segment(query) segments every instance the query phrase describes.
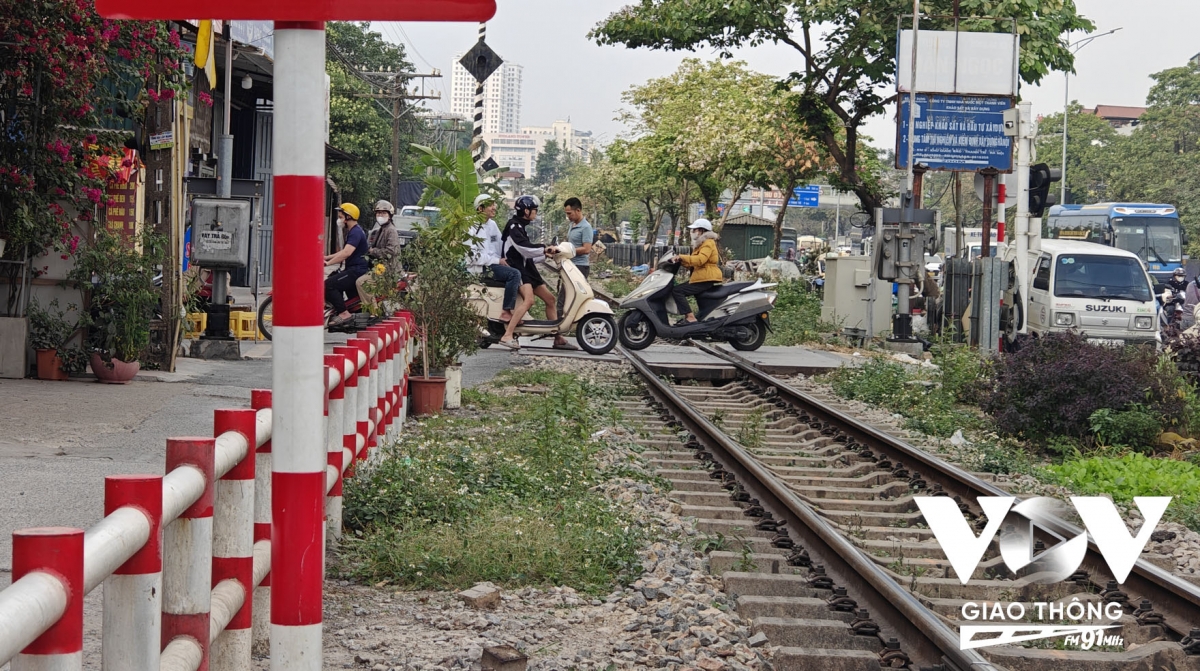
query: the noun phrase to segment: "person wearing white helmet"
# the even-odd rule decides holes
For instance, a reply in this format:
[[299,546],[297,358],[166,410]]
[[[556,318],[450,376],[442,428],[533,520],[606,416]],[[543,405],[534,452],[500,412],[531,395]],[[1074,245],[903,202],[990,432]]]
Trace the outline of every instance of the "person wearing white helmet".
[[501,232],[494,219],[498,206],[494,196],[487,194],[481,194],[474,199],[474,206],[483,219],[471,228],[468,235],[471,248],[468,259],[468,269],[475,275],[489,274],[496,279],[505,283],[505,287],[500,320],[507,323],[512,319],[512,314],[521,285],[521,274],[519,270],[510,266],[504,256]]
[[[399,236],[393,221],[395,209],[391,203],[385,200],[380,200],[374,205],[375,225],[368,237],[368,256],[372,265],[382,263],[390,266],[396,262],[401,247]],[[363,304],[373,304],[375,299],[364,287],[370,276],[370,272],[359,277],[356,283],[358,293]]]
[[685,321],[694,324],[697,320],[688,300],[689,296],[701,294],[720,284],[725,279],[719,263],[719,251],[717,245],[718,235],[713,232],[711,221],[700,217],[688,227],[691,236],[693,253],[689,255],[681,255],[676,257],[683,266],[692,269],[689,283],[676,285],[673,290],[673,296],[680,311],[685,313]]

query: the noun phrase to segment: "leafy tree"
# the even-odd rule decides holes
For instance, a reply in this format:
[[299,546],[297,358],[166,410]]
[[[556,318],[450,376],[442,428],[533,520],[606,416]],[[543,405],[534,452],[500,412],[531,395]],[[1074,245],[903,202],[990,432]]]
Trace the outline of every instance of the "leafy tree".
[[764,98],[765,105],[761,113],[767,131],[763,136],[761,148],[756,163],[762,166],[765,179],[758,185],[764,188],[774,185],[783,190],[784,200],[776,216],[774,227],[774,243],[773,256],[779,257],[782,238],[782,231],[790,197],[796,186],[822,173],[827,174],[835,167],[822,147],[810,139],[806,125],[788,110],[794,106],[794,94],[775,91]]
[[[413,70],[402,45],[387,43],[380,33],[370,31],[367,22],[329,22],[326,30],[327,48],[326,70],[331,82],[330,119],[330,145],[356,156],[356,160],[346,163],[334,163],[329,166],[330,175],[341,190],[343,198],[368,209],[380,198],[393,199],[395,194],[389,194],[393,130],[393,109],[391,100],[379,100],[365,96],[398,86],[403,90],[403,74]],[[407,147],[422,131],[422,124],[403,101],[401,105],[401,147]],[[401,151],[399,173],[402,177],[415,174],[419,165],[417,156]],[[398,74],[390,82],[386,76],[367,76],[362,73],[389,71]]]
[[[1066,183],[1069,203],[1093,203],[1105,200],[1108,188],[1108,182],[1118,168],[1127,143],[1107,121],[1093,114],[1084,113],[1079,103],[1073,103],[1069,109]],[[1039,123],[1039,136],[1037,142],[1037,153],[1039,160],[1055,168],[1062,168],[1062,113],[1056,113],[1043,118]]]
[[[801,67],[784,81],[800,90],[794,111],[806,124],[811,137],[821,143],[839,168],[832,183],[841,189],[854,192],[868,212],[881,204],[883,195],[862,169],[860,128],[867,118],[883,113],[895,96],[887,92],[895,74],[895,37],[898,18],[912,9],[907,0],[824,0],[818,3],[801,0],[640,0],[610,15],[588,34],[600,44],[623,44],[628,47],[691,51],[708,46],[727,59],[735,48],[766,43],[787,44],[799,54]],[[1078,14],[1074,0],[1045,3],[1011,0],[962,0],[961,9],[966,16],[1015,16],[1021,36],[1020,76],[1024,82],[1036,83],[1051,70],[1071,69],[1074,58],[1059,37],[1066,31],[1093,30],[1092,22]],[[1008,32],[1012,27],[1006,20],[961,20],[961,29],[971,31]],[[952,16],[955,0],[926,0],[923,10],[931,16]],[[921,25],[929,29],[952,28],[952,20],[925,18]]]
[[1147,96],[1148,108],[1120,156],[1114,159],[1119,165],[1108,185],[1112,200],[1170,203],[1178,207],[1182,223],[1191,234],[1193,253],[1197,251],[1196,244],[1200,230],[1200,106],[1200,66],[1190,65],[1166,70],[1152,75],[1155,82]]
[[545,145],[542,152],[538,154],[535,163],[535,179],[537,184],[545,186],[551,185],[562,176],[564,157],[556,140],[550,140]]

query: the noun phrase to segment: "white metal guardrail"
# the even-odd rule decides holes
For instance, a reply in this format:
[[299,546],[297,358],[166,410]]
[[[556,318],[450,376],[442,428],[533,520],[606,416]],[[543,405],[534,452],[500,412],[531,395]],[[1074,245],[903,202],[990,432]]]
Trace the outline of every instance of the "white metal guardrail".
[[[325,543],[341,539],[342,482],[358,462],[369,459],[383,442],[397,438],[406,416],[407,372],[416,347],[411,316],[403,314],[362,332],[325,357],[326,439],[328,457],[323,502],[301,501],[282,488],[272,493],[272,391],[254,390],[250,409],[216,410],[213,438],[189,437],[167,439],[166,475],[116,475],[105,478],[104,518],[87,530],[53,527],[18,530],[13,535],[13,583],[0,593],[0,665],[12,661],[12,671],[68,671],[82,669],[83,598],[103,584],[102,667],[112,671],[249,671],[252,644],[269,640],[273,599],[287,605],[313,596],[288,593],[297,588],[285,582],[272,586],[271,569],[287,574],[290,564],[324,557]],[[311,506],[326,517],[323,538],[294,538],[271,528],[272,506]],[[303,635],[321,635],[318,627],[308,632]]]

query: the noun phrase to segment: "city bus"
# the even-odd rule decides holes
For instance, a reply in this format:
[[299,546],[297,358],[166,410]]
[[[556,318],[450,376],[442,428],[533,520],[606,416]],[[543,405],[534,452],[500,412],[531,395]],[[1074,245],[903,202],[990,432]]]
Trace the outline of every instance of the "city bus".
[[1164,282],[1187,260],[1182,251],[1187,241],[1175,206],[1162,204],[1123,203],[1100,203],[1088,205],[1058,205],[1051,207],[1045,220],[1043,238],[1094,242],[1115,247],[1134,253],[1144,262],[1149,273],[1156,281]]

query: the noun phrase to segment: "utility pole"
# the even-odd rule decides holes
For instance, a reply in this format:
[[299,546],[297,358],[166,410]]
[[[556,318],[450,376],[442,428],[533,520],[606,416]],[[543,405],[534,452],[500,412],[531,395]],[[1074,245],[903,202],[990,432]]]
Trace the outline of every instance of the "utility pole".
[[[1032,160],[1033,140],[1036,136],[1036,127],[1032,120],[1030,102],[1021,102],[1018,106],[1017,151],[1017,168],[1016,207],[1014,217],[1016,252],[1016,266],[1017,286],[1023,314],[1028,315],[1029,252],[1041,250],[1040,240],[1041,232],[1040,218],[1037,221],[1036,230],[1032,230],[1028,207],[1030,179],[1029,170]],[[1028,318],[1026,318],[1019,332],[1027,333]]]
[[913,248],[913,228],[915,217],[915,191],[916,169],[915,131],[917,96],[917,77],[920,0],[913,0],[913,31],[909,99],[908,134],[907,138],[908,156],[906,181],[905,202],[901,215],[898,262],[899,276],[897,294],[897,312],[893,326],[893,339],[900,341],[909,341],[912,337],[911,320],[912,320],[910,299],[912,288],[911,269]]
[[[389,200],[394,200],[398,190],[400,155],[401,120],[409,113],[401,108],[404,101],[423,100],[436,100],[441,98],[440,94],[424,94],[424,79],[441,78],[440,71],[435,69],[432,73],[401,73],[388,71],[380,72],[358,72],[362,77],[379,82],[373,85],[379,87],[380,93],[357,94],[356,97],[371,98],[381,102],[391,101],[392,105],[389,111],[392,118],[392,141]],[[421,92],[409,92],[407,86],[410,79],[422,79]]]

